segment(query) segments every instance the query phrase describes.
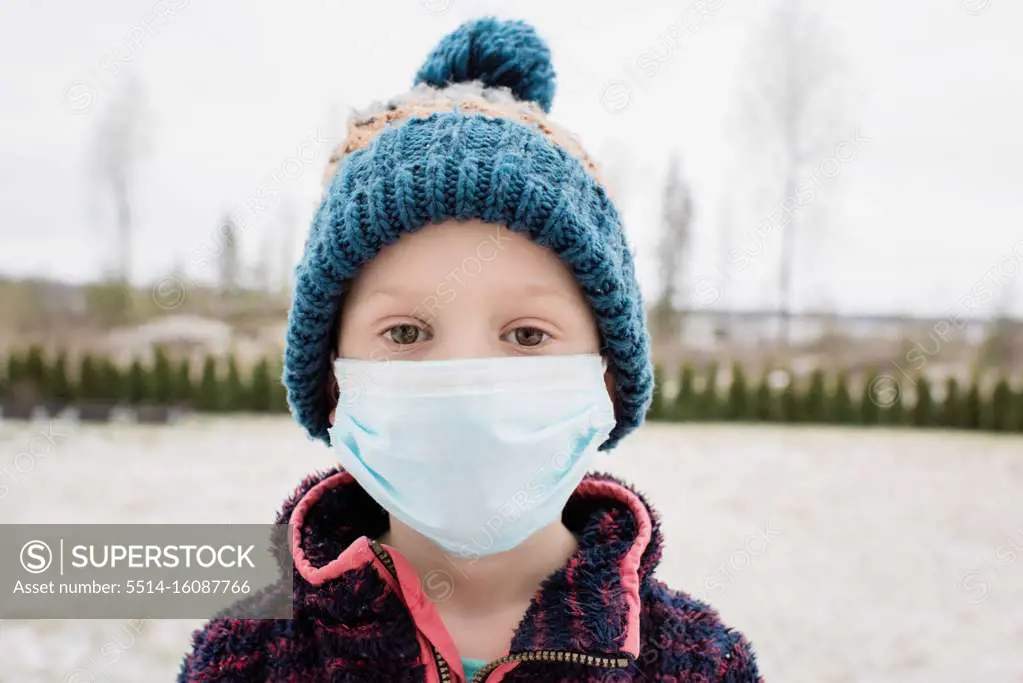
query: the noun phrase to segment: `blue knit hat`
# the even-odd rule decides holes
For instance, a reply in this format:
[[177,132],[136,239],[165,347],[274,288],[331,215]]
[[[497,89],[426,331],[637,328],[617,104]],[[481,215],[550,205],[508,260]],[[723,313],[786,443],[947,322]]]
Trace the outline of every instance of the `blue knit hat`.
[[608,450],[643,421],[652,396],[653,378],[644,310],[620,216],[599,179],[599,170],[574,137],[546,119],[556,89],[548,46],[527,23],[486,18],[466,22],[439,42],[415,77],[411,92],[371,111],[351,117],[347,137],[332,157],[325,176],[325,194],[313,221],[299,267],[288,320],[283,378],[291,411],[310,436],[329,442],[328,419],[336,397],[329,391],[341,296],[359,269],[400,236],[449,219],[476,219],[504,226],[553,251],[575,275],[596,316],[604,353],[615,379],[616,425],[600,450]]

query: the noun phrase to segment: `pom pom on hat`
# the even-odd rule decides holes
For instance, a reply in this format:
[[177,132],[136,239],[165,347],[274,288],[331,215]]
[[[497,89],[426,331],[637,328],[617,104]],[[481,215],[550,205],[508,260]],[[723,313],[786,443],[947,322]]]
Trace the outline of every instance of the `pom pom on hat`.
[[416,75],[414,85],[423,82],[436,87],[443,87],[452,83],[480,80],[487,87],[506,86],[518,100],[535,102],[546,112],[550,111],[555,91],[555,75],[548,46],[531,25],[519,20],[500,20],[490,17],[468,21],[440,40]]

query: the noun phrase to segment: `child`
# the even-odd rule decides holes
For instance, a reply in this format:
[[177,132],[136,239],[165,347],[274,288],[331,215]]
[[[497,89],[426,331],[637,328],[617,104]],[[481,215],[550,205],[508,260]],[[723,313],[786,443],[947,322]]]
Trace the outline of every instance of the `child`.
[[333,448],[341,465],[306,479],[279,512],[278,523],[294,525],[285,561],[294,563],[292,620],[215,618],[195,634],[178,681],[592,681],[761,681],[751,647],[741,634],[721,624],[714,610],[652,577],[662,551],[657,517],[640,494],[607,474],[585,474],[599,450],[608,451],[642,422],[652,394],[652,374],[642,301],[618,214],[601,183],[599,171],[574,137],[546,120],[555,89],[548,48],[528,24],[487,18],[468,22],[442,40],[417,74],[412,92],[352,117],[347,139],[330,160],[325,194],[306,244],[289,317],[284,376],[292,412],[306,430]]

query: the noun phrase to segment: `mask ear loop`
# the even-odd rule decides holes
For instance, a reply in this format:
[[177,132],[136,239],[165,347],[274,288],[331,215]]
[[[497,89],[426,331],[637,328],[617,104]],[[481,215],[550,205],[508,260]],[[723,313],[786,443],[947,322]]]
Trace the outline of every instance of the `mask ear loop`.
[[328,424],[333,426],[340,397],[340,389],[333,367],[335,354],[332,351],[331,358],[331,365],[327,375],[327,383],[324,388],[327,402]]
[[330,399],[334,405],[340,400],[340,388],[335,374],[332,369],[328,375],[328,379]]

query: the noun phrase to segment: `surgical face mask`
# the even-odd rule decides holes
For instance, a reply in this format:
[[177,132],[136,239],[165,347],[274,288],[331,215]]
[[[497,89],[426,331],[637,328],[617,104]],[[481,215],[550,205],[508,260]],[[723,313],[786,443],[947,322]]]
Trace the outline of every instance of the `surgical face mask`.
[[541,528],[559,519],[564,505],[615,424],[612,404],[605,385],[603,358],[591,355],[477,358],[430,361],[384,361],[336,360],[334,369],[341,392],[333,426],[329,431],[331,443],[343,466],[385,510],[451,554],[466,557],[494,554],[516,547]]

